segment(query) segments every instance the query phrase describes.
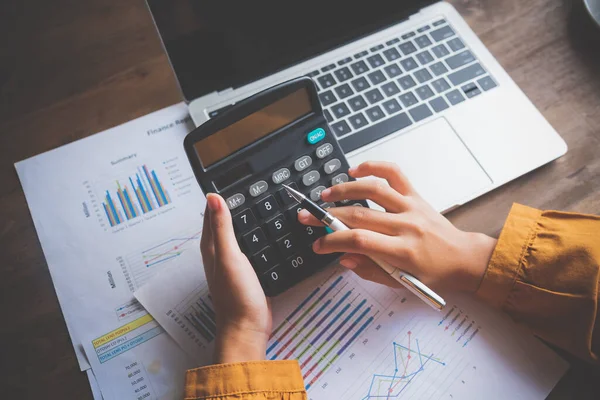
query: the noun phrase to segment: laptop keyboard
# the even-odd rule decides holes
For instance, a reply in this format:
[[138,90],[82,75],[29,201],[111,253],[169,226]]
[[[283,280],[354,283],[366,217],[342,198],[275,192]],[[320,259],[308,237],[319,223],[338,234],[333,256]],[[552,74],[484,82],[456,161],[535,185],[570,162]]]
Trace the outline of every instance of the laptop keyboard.
[[[347,153],[396,132],[474,97],[498,85],[444,18],[376,45],[333,63],[328,64],[307,74],[316,82],[325,115],[338,139],[343,150]],[[225,109],[210,112],[209,117],[214,117]]]

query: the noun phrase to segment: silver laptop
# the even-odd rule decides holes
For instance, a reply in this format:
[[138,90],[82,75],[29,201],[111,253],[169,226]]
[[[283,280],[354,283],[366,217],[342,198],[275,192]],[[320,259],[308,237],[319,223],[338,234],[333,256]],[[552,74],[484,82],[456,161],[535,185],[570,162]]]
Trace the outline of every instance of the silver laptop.
[[352,2],[336,0],[315,2],[148,0],[148,4],[195,124],[199,125],[246,97],[280,82],[307,74],[316,82],[327,119],[352,165],[368,160],[385,160],[397,163],[424,197],[439,211],[447,211],[499,186],[564,154],[567,145],[516,85],[452,6],[446,2],[417,0]]

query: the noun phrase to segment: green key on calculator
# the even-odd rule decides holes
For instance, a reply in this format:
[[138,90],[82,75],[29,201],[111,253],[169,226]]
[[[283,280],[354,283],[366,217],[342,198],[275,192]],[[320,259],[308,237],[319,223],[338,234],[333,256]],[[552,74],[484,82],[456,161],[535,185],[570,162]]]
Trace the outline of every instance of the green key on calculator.
[[276,296],[336,260],[340,254],[318,255],[313,252],[311,246],[314,241],[327,233],[325,228],[304,226],[297,221],[297,213],[302,209],[283,187],[284,183],[300,191],[325,208],[346,205],[368,206],[364,201],[357,202],[323,203],[320,198],[321,192],[328,187],[352,180],[347,173],[349,165],[324,116],[313,80],[305,77],[280,84],[243,100],[191,132],[184,141],[184,147],[198,182],[204,193],[217,193],[224,197],[232,213],[235,232],[242,250],[249,258],[267,296]]

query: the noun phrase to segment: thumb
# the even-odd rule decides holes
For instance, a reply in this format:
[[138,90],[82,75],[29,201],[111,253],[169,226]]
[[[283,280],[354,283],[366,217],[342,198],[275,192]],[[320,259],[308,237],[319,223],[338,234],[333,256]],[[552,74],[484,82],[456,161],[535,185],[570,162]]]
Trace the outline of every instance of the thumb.
[[208,208],[211,214],[210,216],[212,236],[214,241],[215,252],[218,257],[226,257],[230,252],[238,247],[233,227],[231,214],[222,197],[216,194],[207,194],[207,200]]

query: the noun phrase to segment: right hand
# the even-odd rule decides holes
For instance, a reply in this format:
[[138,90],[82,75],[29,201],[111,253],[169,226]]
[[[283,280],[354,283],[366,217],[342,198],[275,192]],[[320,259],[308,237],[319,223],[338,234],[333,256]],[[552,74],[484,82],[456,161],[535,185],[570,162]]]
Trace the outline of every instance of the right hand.
[[[313,250],[320,254],[347,252],[339,261],[342,265],[353,270],[363,278],[397,288],[402,286],[372,261],[369,257],[378,258],[414,276],[433,289],[444,290],[476,291],[485,272],[497,240],[483,234],[466,232],[459,230],[421,198],[395,164],[383,162],[366,162],[348,171],[351,176],[357,178],[373,176],[386,180],[365,179],[336,185],[323,191],[321,197],[325,202],[337,202],[345,199],[356,200],[369,199],[384,208],[386,212],[355,206],[332,208],[327,211],[354,229],[331,233],[313,243]],[[323,225],[305,209],[298,214],[299,221],[305,225]]]

